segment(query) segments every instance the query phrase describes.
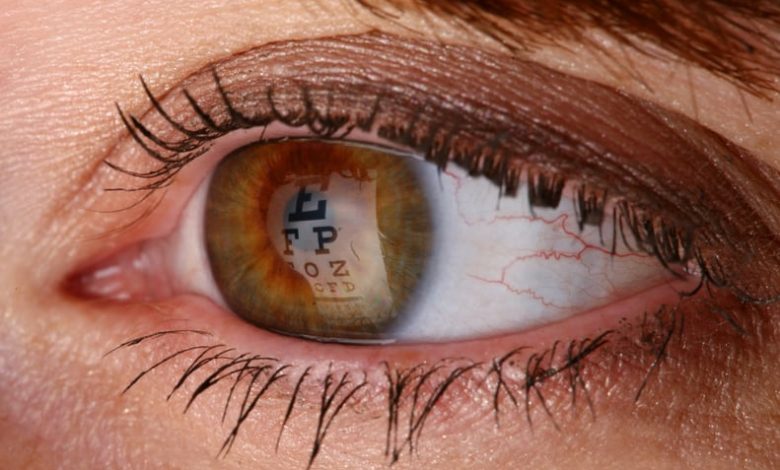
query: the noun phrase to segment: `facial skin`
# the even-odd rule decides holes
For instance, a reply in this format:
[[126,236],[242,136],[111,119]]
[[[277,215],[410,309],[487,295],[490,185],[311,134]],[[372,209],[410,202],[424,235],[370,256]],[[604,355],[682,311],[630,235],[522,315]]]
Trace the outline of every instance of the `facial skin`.
[[[261,413],[252,415],[227,458],[215,457],[230,427],[219,422],[224,394],[208,394],[184,416],[182,400],[164,400],[175,380],[172,370],[150,375],[128,394],[120,394],[131,379],[157,357],[150,348],[103,357],[108,350],[139,334],[173,328],[220,328],[217,320],[184,322],[188,311],[175,302],[126,306],[85,302],[62,293],[62,280],[79,268],[122,247],[152,224],[141,225],[119,235],[97,236],[122,228],[118,218],[88,211],[106,196],[94,179],[103,159],[128,139],[113,104],[140,115],[150,107],[138,83],[139,73],[160,93],[210,62],[271,42],[364,33],[376,29],[404,37],[451,42],[509,55],[488,38],[464,33],[448,21],[409,16],[393,23],[337,1],[141,2],[87,2],[67,0],[46,9],[26,2],[8,2],[0,19],[0,119],[0,333],[0,468],[306,468],[319,410],[317,390],[307,394],[276,452],[273,446],[289,400],[270,393]],[[427,426],[414,456],[403,455],[396,468],[774,468],[780,461],[776,444],[780,438],[780,376],[774,371],[780,357],[778,307],[769,305],[750,321],[751,338],[723,328],[712,334],[694,328],[723,322],[691,321],[684,346],[670,352],[668,362],[637,404],[632,399],[638,385],[604,379],[594,398],[595,419],[583,408],[578,416],[566,409],[558,430],[539,413],[530,429],[522,413],[496,427],[491,413],[445,411]],[[526,56],[555,70],[612,87],[689,117],[728,139],[780,171],[780,108],[776,91],[761,97],[738,91],[733,84],[702,69],[649,57],[622,48],[596,30],[587,33],[604,48],[632,63],[632,72],[605,66],[605,60],[581,43],[536,48]],[[384,454],[385,425],[379,398],[350,410],[336,421],[313,467],[317,468],[384,468],[389,464]],[[192,184],[193,172],[179,177],[171,193]],[[297,350],[296,355],[322,355],[319,344]],[[427,357],[412,348],[407,350],[409,364]],[[192,344],[175,338],[170,350]],[[240,344],[252,346],[245,332]],[[551,394],[553,403],[569,399]]]

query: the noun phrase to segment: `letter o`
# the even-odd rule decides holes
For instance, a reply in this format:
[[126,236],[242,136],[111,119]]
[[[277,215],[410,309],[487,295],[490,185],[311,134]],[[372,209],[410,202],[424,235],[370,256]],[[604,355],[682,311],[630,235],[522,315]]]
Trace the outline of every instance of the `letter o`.
[[304,266],[304,270],[306,274],[310,277],[315,278],[318,276],[319,272],[317,265],[313,263],[307,262]]

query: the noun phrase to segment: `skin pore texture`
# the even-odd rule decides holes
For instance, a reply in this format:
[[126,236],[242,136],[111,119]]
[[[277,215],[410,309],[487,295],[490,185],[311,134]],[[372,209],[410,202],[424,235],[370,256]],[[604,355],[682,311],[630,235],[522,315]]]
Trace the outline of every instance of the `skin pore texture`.
[[[386,468],[387,401],[380,361],[391,361],[393,374],[464,351],[484,371],[517,346],[532,346],[540,356],[559,338],[565,343],[537,364],[538,373],[572,364],[564,353],[571,339],[577,351],[599,346],[584,374],[590,393],[570,394],[569,375],[557,374],[542,389],[549,416],[532,388],[533,407],[526,413],[522,387],[517,391],[518,410],[504,393],[496,422],[494,394],[473,379],[455,381],[432,413],[411,456],[403,446],[396,468],[774,468],[778,462],[780,378],[774,371],[780,355],[777,305],[743,304],[723,293],[722,308],[732,308],[740,323],[737,329],[695,297],[677,310],[649,318],[643,335],[642,315],[633,315],[622,333],[602,347],[591,330],[562,336],[550,326],[528,335],[447,347],[354,350],[268,335],[196,296],[124,304],[73,298],[60,289],[65,277],[146,238],[171,230],[185,200],[220,157],[209,153],[180,173],[162,201],[153,198],[128,212],[108,213],[137,201],[137,194],[115,192],[108,200],[105,187],[137,185],[138,181],[106,168],[104,159],[136,169],[148,163],[128,135],[113,104],[147,122],[156,118],[137,78],[140,73],[156,95],[179,89],[182,79],[214,88],[207,65],[264,45],[282,43],[305,58],[306,50],[326,50],[347,36],[355,48],[386,48],[373,61],[393,56],[393,48],[428,42],[431,55],[440,42],[457,45],[452,63],[471,64],[480,50],[509,59],[501,45],[438,18],[409,16],[391,22],[338,1],[176,2],[59,2],[55,8],[9,2],[0,21],[0,100],[5,116],[0,122],[0,259],[0,468],[306,468],[320,434],[321,399],[329,361],[333,361],[331,393],[346,372],[350,381],[332,405],[354,389],[354,398],[333,421],[312,468]],[[664,116],[659,133],[671,123],[688,129],[687,138],[721,135],[709,148],[730,150],[748,164],[729,167],[716,151],[686,154],[690,177],[652,152],[636,150],[635,160],[652,155],[657,188],[675,177],[702,186],[707,204],[691,215],[681,209],[693,201],[654,202],[680,226],[687,220],[698,226],[726,216],[729,199],[742,208],[721,224],[730,236],[720,240],[732,258],[761,238],[763,247],[777,244],[776,170],[780,169],[780,113],[777,92],[761,97],[738,91],[733,84],[698,68],[643,56],[592,30],[592,40],[634,64],[630,72],[605,66],[605,59],[579,43],[537,48],[525,55],[528,71],[545,65],[546,84],[574,95],[571,86],[605,90],[604,109],[634,109],[638,99]],[[248,419],[227,456],[217,456],[233,425],[220,420],[230,382],[202,395],[186,414],[181,414],[198,381],[167,402],[166,397],[194,356],[146,376],[124,395],[122,391],[141,370],[183,348],[224,343],[239,353],[271,355],[299,365],[319,361],[310,374],[315,385],[304,387],[277,449],[276,442],[295,381],[270,390]],[[740,290],[764,299],[777,291],[776,250],[767,249],[757,260],[728,264],[744,283],[761,288]],[[206,330],[213,335],[173,334],[105,355],[109,350],[138,335],[180,328]],[[630,142],[610,139],[594,130],[586,136],[617,152],[630,150]],[[749,172],[762,178],[734,178],[734,186],[706,187],[706,177],[723,184],[722,174],[743,175]],[[573,106],[567,133],[590,111]],[[171,92],[160,101],[182,111],[182,96]],[[128,228],[128,218],[137,217],[159,202],[158,210]],[[636,199],[650,201],[637,188],[621,187]],[[317,39],[298,48],[283,41]],[[472,363],[446,364],[447,373]],[[225,86],[239,87],[243,81],[232,77]],[[637,135],[650,129],[633,121]],[[342,64],[354,60],[346,47]],[[664,366],[653,365],[662,349]],[[430,74],[446,78],[443,66]],[[634,398],[648,376],[640,401]],[[664,349],[667,331],[675,339]],[[399,426],[400,443],[409,430]],[[436,390],[420,387],[425,398]]]

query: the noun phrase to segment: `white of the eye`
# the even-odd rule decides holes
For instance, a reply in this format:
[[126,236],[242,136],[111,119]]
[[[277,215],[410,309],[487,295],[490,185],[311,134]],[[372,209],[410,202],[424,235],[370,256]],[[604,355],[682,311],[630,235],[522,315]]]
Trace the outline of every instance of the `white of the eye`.
[[474,178],[452,165],[441,175],[433,165],[420,163],[417,171],[427,193],[436,229],[434,247],[425,278],[421,281],[414,301],[392,333],[399,341],[442,341],[471,338],[523,330],[562,319],[628,297],[670,280],[672,276],[653,257],[629,252],[619,239],[617,255],[611,257],[612,219],[606,216],[601,228],[587,225],[580,234],[575,215],[574,198],[565,196],[571,186],[567,186],[559,208],[530,210],[526,189],[521,187],[517,197],[500,197],[497,186],[485,178]]
[[214,300],[222,306],[226,305],[213,277],[205,245],[204,230],[205,209],[210,179],[209,176],[197,189],[184,210],[177,230],[168,240],[168,265],[174,268],[178,290],[201,295]]

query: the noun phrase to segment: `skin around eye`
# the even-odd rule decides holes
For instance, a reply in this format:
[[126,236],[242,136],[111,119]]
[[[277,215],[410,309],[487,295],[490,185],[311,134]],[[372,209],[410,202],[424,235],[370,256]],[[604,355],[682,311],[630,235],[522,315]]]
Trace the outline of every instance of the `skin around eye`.
[[[0,29],[7,57],[0,101],[7,111],[0,154],[0,468],[305,468],[315,447],[320,449],[312,468],[386,468],[396,449],[386,450],[388,423],[397,415],[398,445],[404,445],[408,430],[419,430],[413,452],[406,447],[393,468],[776,468],[777,398],[777,306],[692,300],[665,314],[636,317],[634,327],[595,342],[584,342],[594,324],[573,326],[573,349],[556,324],[549,335],[513,335],[500,341],[479,341],[442,351],[421,346],[372,348],[323,345],[250,330],[244,321],[198,295],[173,296],[174,288],[160,279],[150,297],[136,303],[105,300],[115,291],[105,283],[103,294],[91,299],[75,298],[61,289],[63,278],[134,244],[166,235],[177,224],[182,195],[198,185],[205,159],[189,165],[172,184],[135,208],[157,208],[135,223],[138,214],[132,210],[107,213],[137,202],[139,193],[102,191],[117,186],[135,186],[115,172],[104,172],[101,161],[135,160],[139,152],[128,152],[130,139],[112,107],[118,100],[127,113],[151,109],[136,82],[142,72],[156,96],[180,96],[174,84],[207,61],[228,59],[223,55],[290,38],[364,32],[365,24],[351,23],[340,1],[303,2],[326,6],[324,17],[301,11],[301,2],[61,2],[45,10],[10,4]],[[546,61],[666,107],[695,110],[688,113],[767,162],[774,162],[776,103],[745,96],[752,119],[744,115],[737,90],[702,79],[706,72],[693,70],[693,80],[685,80],[685,66],[649,70],[646,65],[655,60],[603,44],[616,57],[630,56],[642,82],[605,72],[589,59],[588,46],[560,55],[545,49],[540,55]],[[697,195],[688,206],[701,209],[689,217],[697,223],[744,227],[715,252],[725,257],[731,244],[752,257],[731,256],[743,269],[736,275],[751,292],[778,287],[772,233],[761,227],[777,207],[772,193],[742,179],[720,179],[707,163],[707,154],[676,146],[677,152],[658,152],[686,185],[672,185],[680,194]],[[232,383],[225,380],[209,388],[182,414],[192,394],[218,369],[242,354],[273,356],[288,375],[275,381],[249,412],[239,413],[245,401],[247,410],[277,368],[252,376],[266,364],[247,368],[234,392],[229,414],[222,418]],[[430,389],[420,389],[418,413],[428,417],[423,427],[407,426],[414,388],[407,385],[394,415],[386,373],[397,383],[413,367],[464,356],[485,364],[457,376],[467,360],[432,376]],[[643,142],[671,142],[668,136],[630,113],[605,113],[617,117],[613,128],[557,103],[549,106],[596,126],[609,140],[620,141],[625,135],[637,136],[636,149],[645,149]],[[442,38],[463,38],[458,30],[438,35],[423,47],[445,59],[428,60],[408,74],[417,87],[431,83],[426,72],[441,67],[457,74],[449,62],[475,60],[467,51],[438,50]],[[474,93],[500,85],[505,73],[488,73],[488,67],[465,81]],[[120,393],[140,373],[183,349],[226,344],[234,353],[192,348],[145,375],[126,393]],[[211,336],[192,333],[160,335],[105,355],[121,342],[170,329],[208,330]],[[517,403],[501,388],[498,413],[492,408],[497,365]],[[215,456],[238,419],[244,422],[227,457]],[[372,62],[362,54],[345,61],[354,78]],[[741,167],[742,154],[719,148],[733,159],[716,161],[725,170]],[[336,414],[332,413],[352,389],[363,384],[363,369],[375,372]],[[434,404],[428,392],[453,377],[451,385]],[[548,81],[582,99],[591,93],[558,81]],[[349,368],[349,384],[341,387],[324,414],[326,404]],[[305,69],[322,78],[318,60],[307,59]],[[252,64],[252,68],[271,74],[286,68]],[[246,90],[228,87],[231,98],[250,95]],[[685,319],[684,329],[657,320]],[[409,31],[398,31],[391,44],[402,43]],[[659,120],[689,126],[659,112]],[[171,391],[189,370],[188,378],[168,400]],[[304,377],[306,368],[316,363],[321,369]],[[133,298],[145,299],[142,290],[130,288]],[[292,400],[299,378],[303,377],[297,400]],[[753,176],[774,175],[759,168]],[[280,436],[290,404],[295,404]],[[206,94],[195,95],[206,108]],[[387,84],[386,74],[371,75]]]
[[[420,402],[423,410],[437,402],[443,416],[458,416],[456,410],[473,400],[492,404],[496,419],[501,416],[502,400],[517,403],[517,394],[536,380],[548,382],[547,393],[557,397],[555,407],[560,409],[570,391],[575,398],[582,384],[574,386],[561,375],[571,370],[578,370],[586,360],[600,363],[600,372],[592,377],[599,388],[588,388],[586,401],[616,393],[608,385],[619,377],[625,383],[641,383],[646,370],[654,371],[654,362],[647,363],[642,349],[630,349],[623,342],[631,339],[617,339],[618,346],[607,348],[614,333],[619,338],[638,335],[659,351],[666,351],[670,335],[677,331],[681,311],[696,311],[702,299],[695,298],[683,303],[679,302],[680,289],[665,289],[665,293],[644,292],[603,308],[595,308],[566,320],[527,331],[465,341],[371,347],[363,346],[358,351],[343,345],[311,344],[254,329],[204,298],[178,295],[163,303],[179,316],[185,313],[205,330],[225,339],[232,347],[222,351],[219,344],[191,342],[186,335],[173,343],[182,345],[180,350],[168,349],[168,356],[194,352],[193,364],[217,362],[217,377],[242,377],[242,371],[260,374],[268,372],[266,385],[279,384],[276,391],[294,407],[297,395],[305,403],[317,402],[319,393],[331,393],[333,381],[353,387],[344,389],[345,404],[354,396],[356,404],[372,409],[382,408],[381,397],[406,379],[418,384],[415,391],[401,392],[397,399],[400,404],[422,394],[425,398]],[[589,226],[606,219],[586,204],[575,204],[570,214],[581,218],[576,225]],[[283,351],[284,361],[273,364],[264,363],[266,355],[251,355],[247,352],[232,354],[229,350],[254,351],[259,344],[265,352]],[[537,397],[540,408],[534,413],[528,394],[535,384],[526,389],[527,420],[533,423],[547,408],[549,398]],[[528,189],[528,203],[535,201],[540,212],[550,196],[547,189],[540,191],[538,187]],[[686,251],[673,244],[661,247],[669,256],[664,259],[683,259]],[[532,176],[529,181],[548,184],[558,188],[555,177]],[[211,389],[209,377],[197,385],[190,402],[198,399],[200,390]],[[508,384],[510,394],[505,397],[489,387],[492,383]],[[413,405],[406,413],[412,424],[422,411]],[[597,204],[598,198],[576,196],[578,190],[570,190],[566,195]],[[207,259],[203,256],[204,263],[184,270],[189,273],[202,271]],[[440,431],[454,422],[443,419],[435,422]],[[299,136],[314,129],[303,127],[288,135]],[[649,308],[657,310],[650,319],[640,314]],[[401,454],[403,449],[391,444],[391,455]],[[506,286],[505,279],[493,278],[497,287]],[[148,271],[142,271],[135,279],[149,279]],[[433,329],[440,333],[441,321],[434,320]],[[114,286],[123,284],[110,276],[107,281]],[[455,182],[461,175],[450,173],[447,178]],[[184,384],[192,374],[185,373],[179,381]],[[479,414],[481,420],[489,416],[484,409]],[[642,221],[643,230],[655,230]],[[173,286],[172,292],[182,292],[181,286]],[[136,337],[131,343],[148,344]],[[685,290],[695,290],[695,286],[688,285]],[[610,361],[619,356],[618,365]],[[251,394],[252,384],[244,391]],[[146,377],[148,369],[139,372]],[[362,395],[360,390],[373,390]],[[232,405],[228,398],[225,409]]]

